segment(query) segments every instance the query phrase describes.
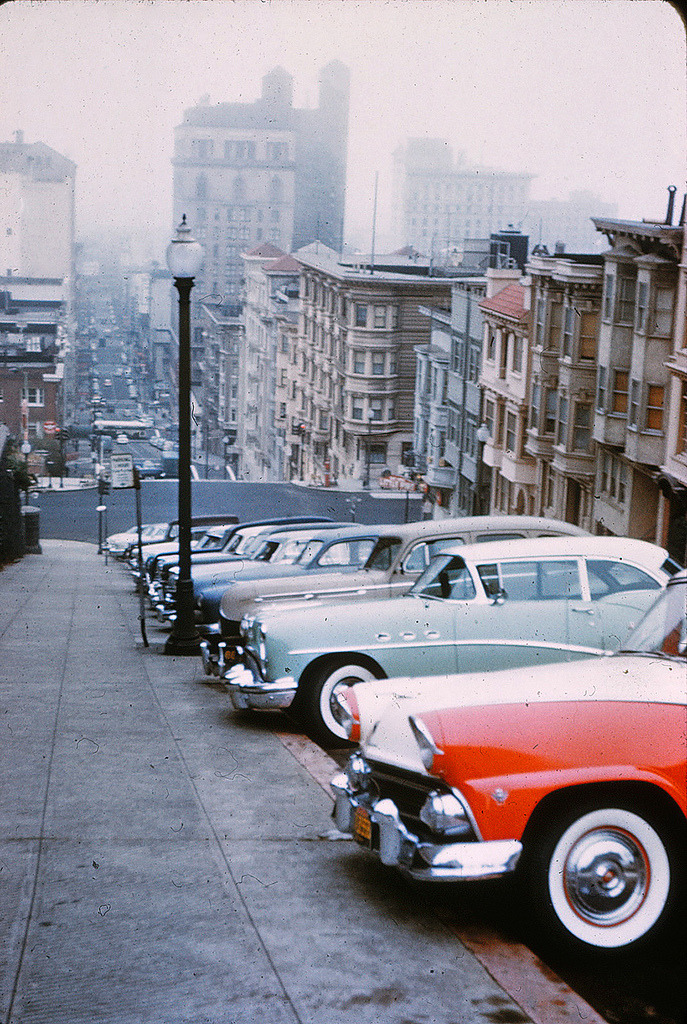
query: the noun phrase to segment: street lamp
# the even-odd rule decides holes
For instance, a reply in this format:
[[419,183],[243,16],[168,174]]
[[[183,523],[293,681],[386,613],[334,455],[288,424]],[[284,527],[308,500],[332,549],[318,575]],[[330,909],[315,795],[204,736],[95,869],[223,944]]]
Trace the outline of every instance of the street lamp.
[[197,654],[200,639],[195,626],[193,600],[193,586],[191,574],[191,434],[190,411],[191,375],[190,342],[190,293],[203,261],[203,248],[193,237],[184,216],[166,252],[167,263],[179,296],[178,373],[179,410],[178,465],[178,515],[179,571],[176,589],[176,618],[172,631],[165,645],[165,654]]
[[476,432],[476,436],[478,443],[478,455],[476,473],[475,491],[473,505],[473,514],[482,514],[483,510],[482,506],[483,502],[482,486],[482,482],[484,462],[484,446],[491,437],[488,426],[483,422]]

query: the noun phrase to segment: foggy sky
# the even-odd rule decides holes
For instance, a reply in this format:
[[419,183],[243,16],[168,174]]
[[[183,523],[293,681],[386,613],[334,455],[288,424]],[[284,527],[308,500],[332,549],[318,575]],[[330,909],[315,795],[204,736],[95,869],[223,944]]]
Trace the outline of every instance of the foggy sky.
[[667,185],[677,184],[679,199],[685,187],[685,37],[677,11],[662,0],[342,0],[54,0],[50,3],[21,0],[0,6],[0,141],[11,141],[14,130],[23,129],[26,142],[43,141],[77,163],[77,231],[82,236],[97,227],[131,231],[147,240],[144,255],[163,259],[164,244],[171,231],[173,131],[186,109],[208,93],[212,102],[255,100],[264,73],[280,64],[293,75],[296,106],[316,106],[318,70],[337,57],[352,70],[346,237],[362,247],[369,246],[374,174],[380,171],[378,244],[383,246],[389,218],[391,153],[410,136],[443,136],[468,163],[534,173],[533,199],[566,198],[572,189],[588,189],[618,206],[619,216],[636,219],[665,216]]

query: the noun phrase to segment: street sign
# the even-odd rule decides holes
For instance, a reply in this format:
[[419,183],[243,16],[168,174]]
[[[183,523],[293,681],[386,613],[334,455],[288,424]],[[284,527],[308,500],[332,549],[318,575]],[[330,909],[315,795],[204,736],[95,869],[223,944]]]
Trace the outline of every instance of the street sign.
[[111,465],[111,485],[113,489],[131,488],[134,486],[133,458],[131,454],[113,454],[110,459]]

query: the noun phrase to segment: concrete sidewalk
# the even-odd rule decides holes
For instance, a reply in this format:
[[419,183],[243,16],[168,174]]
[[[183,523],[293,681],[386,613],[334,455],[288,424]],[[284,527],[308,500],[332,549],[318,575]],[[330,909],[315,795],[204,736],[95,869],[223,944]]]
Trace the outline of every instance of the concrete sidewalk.
[[209,685],[197,660],[162,656],[160,643],[142,647],[131,580],[118,564],[106,566],[92,545],[44,540],[42,555],[29,556],[0,572],[0,728],[3,787],[0,796],[0,1014],[10,1024],[105,1022],[148,1024],[340,1024],[430,1022],[434,1024],[532,1020],[420,897],[332,831],[330,796],[276,730],[289,728],[283,716],[243,717],[231,713],[223,685]]

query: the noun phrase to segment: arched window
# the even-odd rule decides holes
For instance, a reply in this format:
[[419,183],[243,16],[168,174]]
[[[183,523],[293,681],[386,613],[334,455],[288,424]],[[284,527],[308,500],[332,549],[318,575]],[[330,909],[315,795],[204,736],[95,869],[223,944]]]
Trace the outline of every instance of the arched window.
[[278,203],[283,201],[284,186],[281,177],[275,176],[271,179],[270,186],[270,202]]
[[208,187],[206,174],[200,174],[196,179],[196,197],[202,199],[206,199]]

